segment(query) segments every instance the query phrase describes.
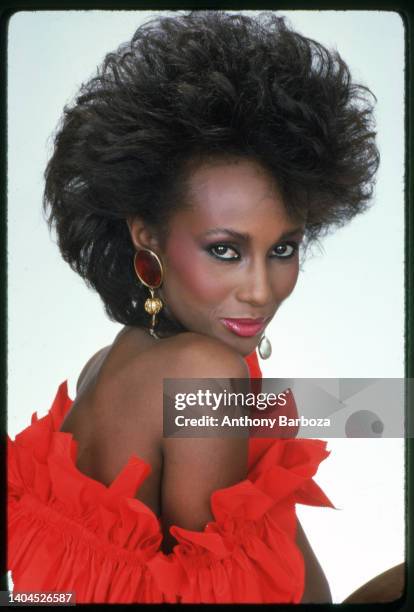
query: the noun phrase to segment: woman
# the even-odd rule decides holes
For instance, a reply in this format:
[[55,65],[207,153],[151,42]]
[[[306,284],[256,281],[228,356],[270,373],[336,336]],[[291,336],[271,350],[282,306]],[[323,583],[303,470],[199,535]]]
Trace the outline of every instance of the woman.
[[297,279],[299,247],[364,210],[370,198],[378,162],[369,91],[353,83],[343,59],[289,29],[284,20],[269,13],[255,19],[212,11],[195,11],[190,14],[155,20],[139,28],[130,42],[107,56],[97,76],[84,85],[74,105],[66,108],[46,174],[45,205],[50,225],[56,228],[62,257],[100,294],[109,317],[125,325],[112,344],[96,352],[81,372],[74,402],[62,383],[49,414],[9,442],[9,564],[16,590],[75,591],[78,602],[283,602],[330,601],[329,585],[295,515],[295,504],[332,505],[312,479],[318,464],[329,454],[321,441],[222,437],[186,438],[163,437],[163,379],[220,379],[228,381],[260,376],[255,347],[266,358],[271,348],[263,333],[282,302],[292,293]]

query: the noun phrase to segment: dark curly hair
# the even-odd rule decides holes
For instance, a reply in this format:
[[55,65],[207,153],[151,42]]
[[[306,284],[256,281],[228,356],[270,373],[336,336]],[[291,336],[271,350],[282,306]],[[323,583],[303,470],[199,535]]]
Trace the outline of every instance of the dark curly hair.
[[[126,325],[145,325],[149,322],[142,305],[148,293],[137,281],[133,267],[134,248],[126,222],[127,217],[138,215],[166,237],[170,215],[182,205],[188,162],[219,156],[242,157],[258,161],[276,180],[289,212],[306,219],[305,239],[310,243],[335,226],[341,226],[368,206],[380,157],[375,142],[373,111],[374,96],[367,87],[352,82],[349,70],[339,54],[292,30],[284,18],[272,13],[261,13],[254,17],[209,10],[159,16],[138,28],[131,41],[120,46],[116,52],[107,54],[95,77],[82,85],[73,105],[66,106],[54,140],[54,150],[45,172],[44,210],[50,227],[55,226],[62,257],[100,295],[110,318]],[[158,330],[175,328],[161,310]]]

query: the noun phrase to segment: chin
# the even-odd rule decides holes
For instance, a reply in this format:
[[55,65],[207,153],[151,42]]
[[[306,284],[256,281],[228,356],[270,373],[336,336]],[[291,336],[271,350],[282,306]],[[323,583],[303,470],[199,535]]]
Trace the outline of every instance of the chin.
[[246,350],[242,352],[243,357],[246,357],[256,350],[256,349],[258,345],[256,342],[250,349],[246,351]]
[[235,342],[231,342],[227,341],[227,343],[235,349],[239,353],[244,357],[246,357],[252,353],[258,346],[259,340],[252,338],[238,338]]

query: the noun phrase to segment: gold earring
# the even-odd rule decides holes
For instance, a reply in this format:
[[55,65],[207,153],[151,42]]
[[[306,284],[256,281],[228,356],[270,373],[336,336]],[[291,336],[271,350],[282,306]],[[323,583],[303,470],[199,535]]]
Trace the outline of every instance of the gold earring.
[[145,311],[152,316],[149,332],[153,337],[159,339],[159,336],[155,333],[156,315],[159,313],[163,306],[161,299],[155,295],[154,290],[161,286],[163,279],[163,266],[158,256],[152,250],[142,248],[135,253],[134,258],[134,268],[137,276],[141,283],[148,287],[151,297],[147,298],[144,305]]

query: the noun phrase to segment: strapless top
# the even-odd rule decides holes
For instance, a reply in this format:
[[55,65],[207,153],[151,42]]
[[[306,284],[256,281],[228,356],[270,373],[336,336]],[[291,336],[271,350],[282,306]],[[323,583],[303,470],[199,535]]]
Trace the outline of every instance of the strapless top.
[[[214,491],[209,501],[214,520],[205,525],[203,531],[192,531],[174,524],[169,528],[177,543],[170,554],[164,554],[161,549],[162,537],[161,521],[149,507],[134,497],[151,470],[151,465],[133,454],[109,487],[80,472],[76,466],[77,444],[71,433],[58,431],[72,404],[65,381],[60,384],[49,412],[40,419],[33,413],[30,425],[18,434],[13,441],[7,435],[8,455],[8,525],[7,568],[11,573],[15,592],[75,592],[78,603],[300,603],[304,589],[304,558],[295,542],[297,521],[295,504],[335,507],[313,479],[320,463],[330,454],[323,440],[249,437],[248,477],[235,485]],[[246,358],[251,378],[258,379],[262,376],[255,351]]]

